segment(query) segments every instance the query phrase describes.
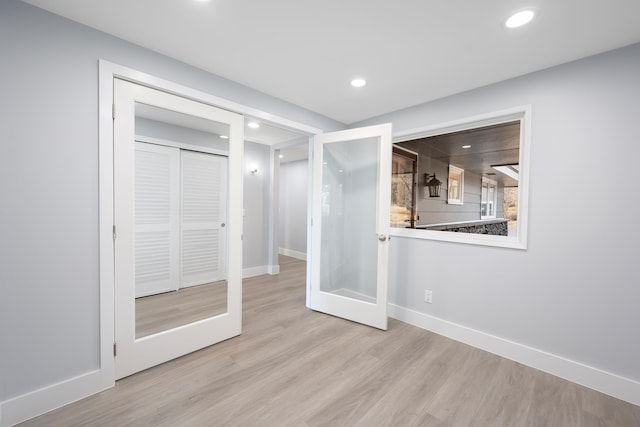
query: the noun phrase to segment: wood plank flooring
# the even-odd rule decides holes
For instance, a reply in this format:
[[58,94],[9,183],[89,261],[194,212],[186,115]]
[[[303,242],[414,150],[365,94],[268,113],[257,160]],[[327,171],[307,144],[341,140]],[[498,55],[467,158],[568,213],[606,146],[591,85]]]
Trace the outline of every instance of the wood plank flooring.
[[111,389],[26,422],[25,426],[624,426],[640,426],[640,407],[635,406],[536,370],[392,319],[386,332],[308,310],[305,306],[305,262],[282,257],[280,275],[255,277],[244,281],[243,335],[120,380]]
[[227,311],[227,281],[218,281],[197,286],[189,287],[170,292],[138,298],[135,302],[136,328],[136,339],[224,313]]

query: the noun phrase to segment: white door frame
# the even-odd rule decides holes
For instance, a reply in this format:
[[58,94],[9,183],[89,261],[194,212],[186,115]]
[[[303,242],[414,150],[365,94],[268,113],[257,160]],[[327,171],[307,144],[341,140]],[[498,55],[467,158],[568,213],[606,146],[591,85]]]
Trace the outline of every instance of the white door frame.
[[133,82],[244,115],[253,117],[278,126],[310,135],[322,133],[322,129],[306,125],[222,98],[179,84],[103,60],[99,60],[99,223],[100,279],[99,297],[100,301],[100,343],[98,379],[90,384],[81,383],[73,394],[75,400],[115,386],[115,366],[113,353],[114,337],[114,291],[115,281],[114,277],[113,204],[113,127],[112,123],[113,87],[114,77]]

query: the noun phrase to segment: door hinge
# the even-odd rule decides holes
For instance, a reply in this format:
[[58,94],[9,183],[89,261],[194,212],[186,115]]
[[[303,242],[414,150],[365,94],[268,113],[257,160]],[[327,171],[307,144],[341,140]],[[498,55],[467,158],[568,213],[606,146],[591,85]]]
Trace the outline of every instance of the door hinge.
[[112,104],[112,120],[115,120],[116,114],[116,108],[115,104]]
[[112,230],[113,236],[113,240],[117,239],[116,238],[116,227],[114,224]]
[[116,357],[117,355],[117,346],[115,342],[114,341],[113,348],[113,356]]

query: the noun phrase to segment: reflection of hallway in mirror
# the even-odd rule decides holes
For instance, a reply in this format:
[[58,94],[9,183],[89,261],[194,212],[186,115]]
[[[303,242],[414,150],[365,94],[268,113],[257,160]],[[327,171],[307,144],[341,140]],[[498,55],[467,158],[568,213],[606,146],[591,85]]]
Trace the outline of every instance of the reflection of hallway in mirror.
[[174,291],[135,299],[136,327],[136,339],[222,314],[227,312],[227,281],[219,281],[206,284],[184,288]]

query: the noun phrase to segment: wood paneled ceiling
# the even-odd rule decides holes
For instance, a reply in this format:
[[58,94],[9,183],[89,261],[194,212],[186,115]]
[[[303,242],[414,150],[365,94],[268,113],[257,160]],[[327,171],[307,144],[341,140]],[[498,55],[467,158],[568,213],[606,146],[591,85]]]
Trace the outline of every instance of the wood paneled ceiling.
[[[517,181],[496,170],[491,166],[504,165],[519,165],[520,121],[514,121],[472,129],[417,139],[400,143],[398,145],[418,152],[422,158],[429,157],[447,164],[450,164],[497,181],[506,186],[518,186]],[[462,147],[470,144],[470,149]]]

